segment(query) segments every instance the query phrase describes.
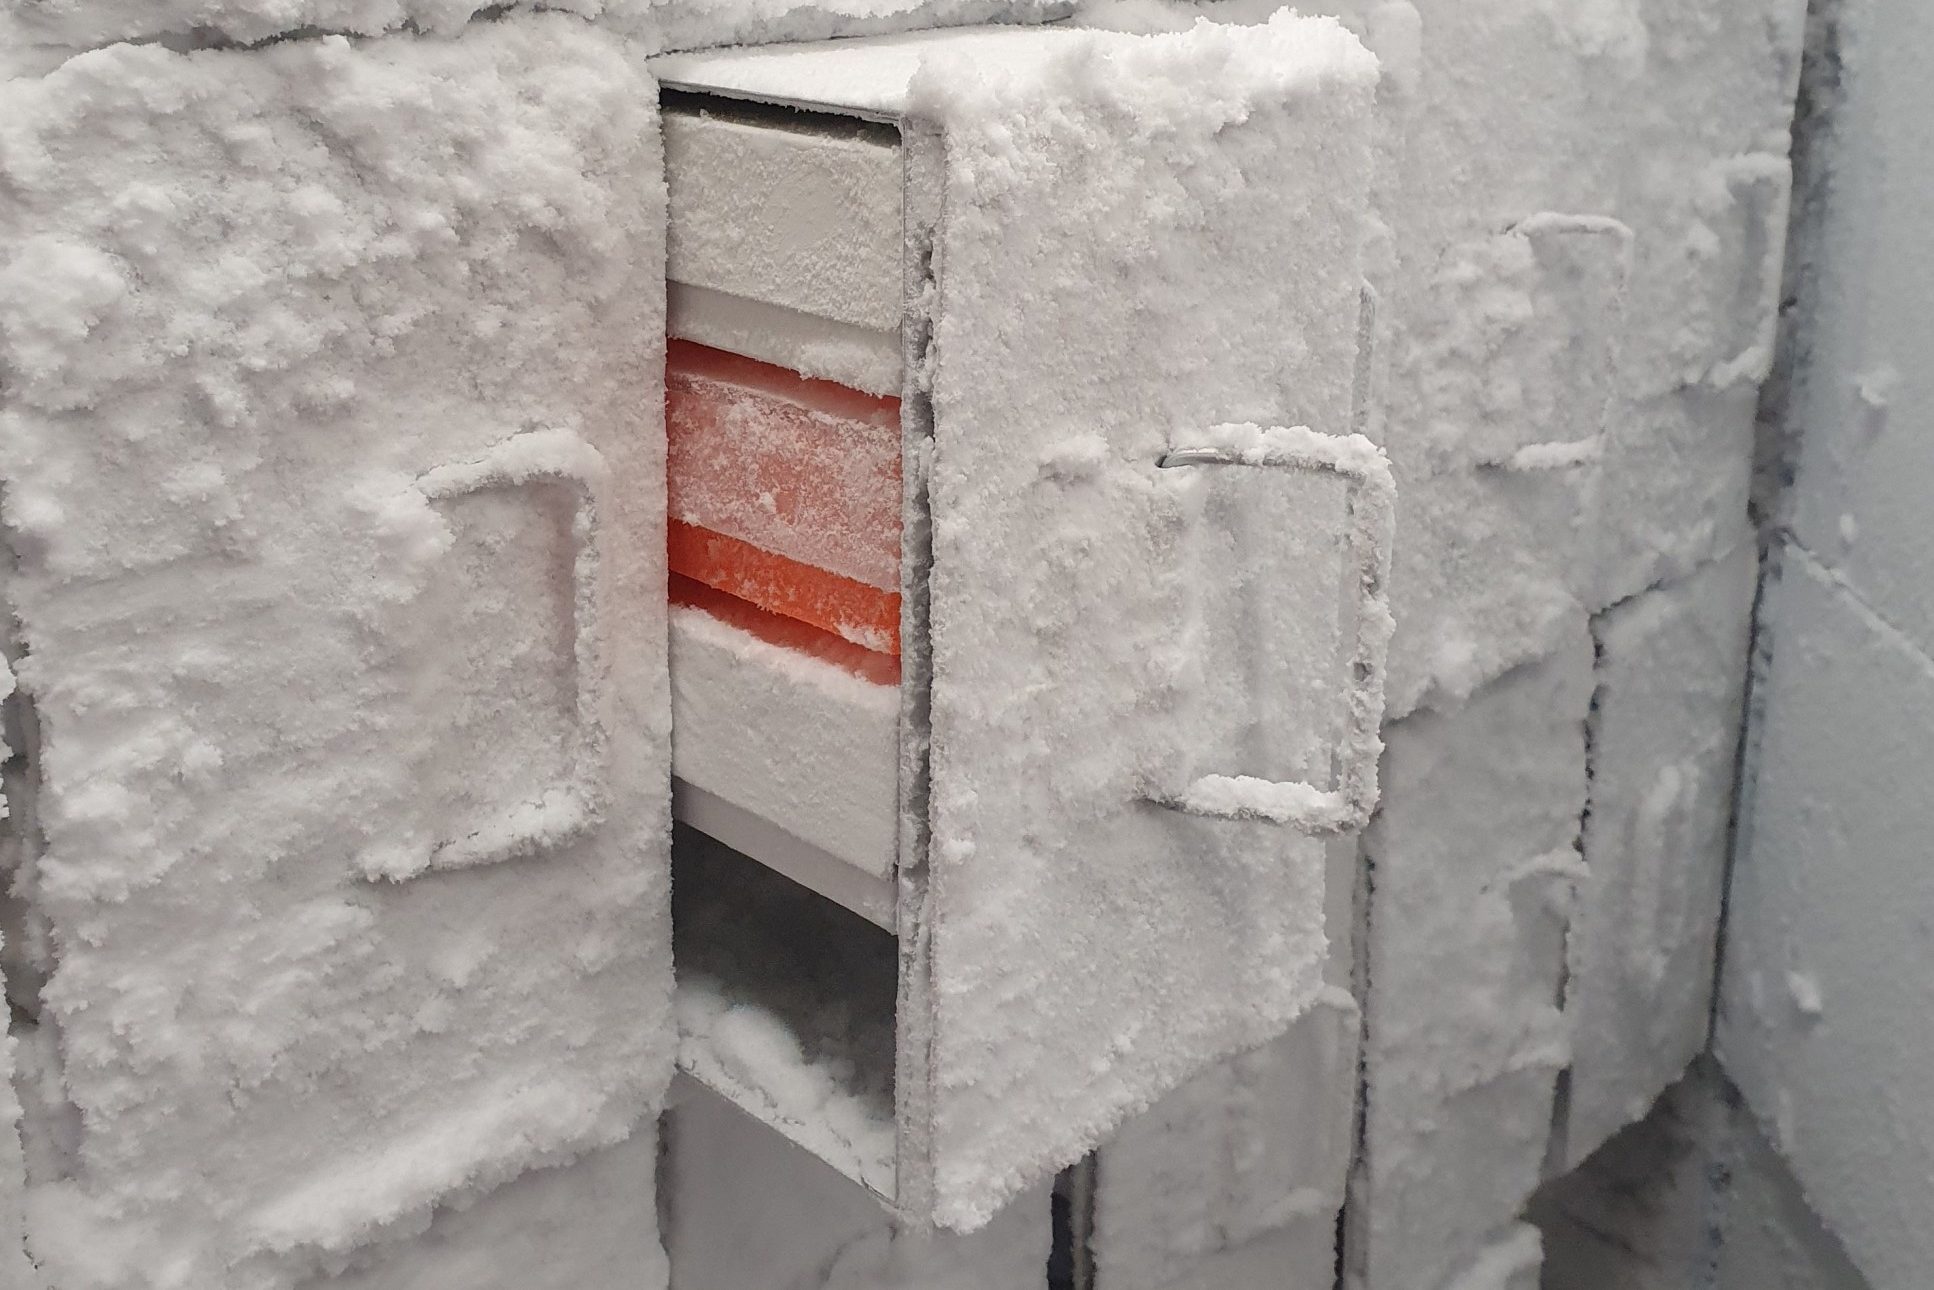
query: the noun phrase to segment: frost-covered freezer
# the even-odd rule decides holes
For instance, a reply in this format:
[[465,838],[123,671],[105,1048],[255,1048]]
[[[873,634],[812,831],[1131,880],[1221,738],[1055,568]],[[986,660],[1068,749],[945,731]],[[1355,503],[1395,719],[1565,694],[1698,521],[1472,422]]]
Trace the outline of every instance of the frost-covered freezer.
[[1381,453],[1350,432],[1363,368],[1361,265],[1373,65],[1336,23],[1283,17],[1264,27],[1137,38],[1095,32],[983,30],[659,58],[670,196],[668,417],[676,814],[690,828],[677,845],[684,1067],[921,1221],[971,1229],[1211,1061],[1275,1039],[1321,990],[1324,838],[1360,826],[1374,802],[1392,493]]
[[7,966],[34,1189],[29,1248],[55,1284],[286,1290],[349,1263],[417,1264],[402,1241],[526,1171],[630,1140],[623,1163],[513,1189],[469,1212],[505,1214],[584,1187],[582,1177],[633,1180],[672,1069],[662,361],[664,215],[655,86],[617,41],[565,16],[510,15],[445,39],[299,40],[181,54],[161,43],[108,46],[0,86],[7,202],[1,203],[0,468],[7,500],[5,599],[24,693],[8,773]]

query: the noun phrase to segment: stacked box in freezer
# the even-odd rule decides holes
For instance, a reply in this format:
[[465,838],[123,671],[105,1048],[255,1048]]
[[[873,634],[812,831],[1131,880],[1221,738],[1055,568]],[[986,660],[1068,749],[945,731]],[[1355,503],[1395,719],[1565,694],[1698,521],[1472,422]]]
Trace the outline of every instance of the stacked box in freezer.
[[903,158],[896,131],[879,123],[674,94],[666,119],[670,206],[667,270],[672,342],[667,414],[671,454],[674,766],[678,816],[888,927],[892,925],[898,832],[899,633],[902,526],[901,362]]

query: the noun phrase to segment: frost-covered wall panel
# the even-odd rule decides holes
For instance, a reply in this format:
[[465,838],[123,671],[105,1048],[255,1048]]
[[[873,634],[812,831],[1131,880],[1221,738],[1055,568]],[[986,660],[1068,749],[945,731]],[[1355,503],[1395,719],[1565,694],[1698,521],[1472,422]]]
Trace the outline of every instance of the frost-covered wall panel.
[[1791,527],[1777,544],[1760,613],[1754,704],[1729,911],[1718,1043],[1721,1059],[1812,1203],[1877,1290],[1925,1285],[1934,1250],[1923,1198],[1934,1161],[1934,1049],[1923,1021],[1934,982],[1927,946],[1934,893],[1926,841],[1934,824],[1927,788],[1934,779],[1934,554],[1926,502],[1934,488],[1934,396],[1925,356],[1934,350],[1926,234],[1934,209],[1925,123],[1934,111],[1934,12],[1915,0],[1872,0],[1823,12],[1811,70],[1802,235],[1792,285],[1797,298],[1781,432],[1798,450],[1776,520]]
[[1839,72],[1823,139],[1825,189],[1805,271],[1813,315],[1802,324],[1791,411],[1800,446],[1788,516],[1795,540],[1925,653],[1934,654],[1934,534],[1927,522],[1927,500],[1934,475],[1934,373],[1925,361],[1931,336],[1924,305],[1934,291],[1934,262],[1925,252],[1927,224],[1934,199],[1922,179],[1934,171],[1934,139],[1920,126],[1934,111],[1934,91],[1923,71],[1934,52],[1934,13],[1910,0],[1878,0],[1844,7],[1821,57]]
[[367,1252],[342,1271],[307,1283],[302,1290],[528,1290],[552,1286],[564,1290],[649,1290],[666,1285],[666,1261],[655,1223],[655,1174],[658,1163],[656,1123],[647,1121],[622,1142],[560,1165],[532,1170],[480,1198],[463,1198],[460,1208],[440,1209],[421,1234]]
[[667,1115],[666,1234],[673,1290],[1042,1290],[1046,1283],[1051,1240],[1051,1207],[1044,1188],[1033,1189],[1012,1203],[983,1230],[972,1235],[896,1233],[892,1217],[875,1196],[723,1099],[694,1085]]
[[1643,1120],[1621,1131],[1583,1165],[1542,1187],[1530,1213],[1545,1235],[1544,1290],[1868,1290],[1868,1284],[1814,1211],[1749,1107],[1711,1059],[1702,1057]]
[[[51,922],[54,971],[41,998],[46,1074],[84,1118],[72,1153],[34,1186],[30,1243],[66,1286],[276,1286],[522,1168],[623,1138],[653,1107],[669,1070],[661,383],[663,214],[654,89],[610,38],[564,16],[493,22],[453,40],[309,40],[232,54],[118,45],[1,87],[0,364],[9,375],[0,421],[7,539],[20,560],[12,586],[41,733],[37,908]],[[466,685],[464,663],[494,659],[490,693]]]
[[1351,992],[1357,941],[1358,838],[1342,837],[1328,844],[1326,888],[1327,987],[1312,1006],[1276,1041],[1213,1066],[1123,1126],[1096,1154],[1090,1247],[1098,1284],[1117,1290],[1248,1290],[1264,1284],[1291,1290],[1331,1290],[1338,1256],[1338,1223],[1356,1143],[1361,1010]]
[[1585,726],[1591,687],[1592,645],[1580,621],[1559,653],[1509,673],[1452,714],[1422,712],[1388,729],[1382,809],[1363,841],[1370,888],[1364,1156],[1352,1195],[1350,1263],[1368,1290],[1409,1290],[1438,1286],[1466,1268],[1515,1215],[1538,1182],[1549,1136],[1555,1083],[1571,1051],[1560,1002],[1567,928],[1581,867],[1577,833],[1586,798]]
[[1591,726],[1591,804],[1583,839],[1586,869],[1569,938],[1566,1002],[1574,1046],[1565,1148],[1567,1168],[1581,1161],[1621,1127],[1638,1120],[1706,1045],[1741,713],[1757,557],[1756,545],[1744,541],[1734,552],[1685,579],[1631,598],[1593,621],[1598,660]]
[[1926,1026],[1928,910],[1934,909],[1934,871],[1925,863],[1925,840],[1934,828],[1928,793],[1930,732],[1934,732],[1934,662],[1797,548],[1788,549],[1762,606],[1761,634],[1771,652],[1747,838],[1733,872],[1719,1055],[1820,1211],[1878,1290],[1922,1286],[1934,1249],[1927,1223],[1923,1181],[1934,1166],[1934,1043]]
[[1114,1290],[1245,1290],[1268,1284],[1287,1290],[1329,1290],[1334,1285],[1337,1223],[1352,1153],[1360,1012],[1347,992],[1333,988],[1273,1043],[1235,1057],[1196,1077],[1126,1124],[1096,1157],[1093,1252],[1098,1285]]

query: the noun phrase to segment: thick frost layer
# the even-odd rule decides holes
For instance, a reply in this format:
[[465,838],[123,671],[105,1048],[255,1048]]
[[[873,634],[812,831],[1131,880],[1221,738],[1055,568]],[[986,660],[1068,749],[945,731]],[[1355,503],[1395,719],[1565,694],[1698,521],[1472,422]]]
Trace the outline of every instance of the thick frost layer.
[[[43,79],[0,86],[0,171],[12,199],[0,214],[0,364],[10,373],[0,437],[28,685],[43,729],[37,905],[50,917],[57,962],[43,1002],[59,1033],[64,1090],[86,1119],[71,1177],[36,1189],[32,1243],[70,1290],[100,1285],[275,1287],[455,1194],[627,1134],[652,1108],[670,1068],[665,866],[666,709],[661,435],[662,205],[652,88],[608,37],[555,16],[482,25],[453,41],[301,41],[241,54],[124,46],[76,57]],[[546,807],[568,797],[580,807],[570,831]]]
[[[482,12],[498,7],[483,0],[0,0],[0,43],[85,49],[119,41],[172,37],[171,43],[263,41],[293,34],[378,35],[406,27],[417,32],[449,37]],[[709,46],[817,39],[986,22],[1042,20],[1065,11],[1063,0],[543,0],[513,0],[509,7],[563,11],[602,21],[612,32],[632,38],[644,53]]]
[[1312,1000],[1323,956],[1322,844],[1270,823],[1200,819],[1146,802],[1197,762],[1285,779],[1311,747],[1291,748],[1281,763],[1243,765],[1258,704],[1293,710],[1311,696],[1274,685],[1267,652],[1234,674],[1200,666],[1218,639],[1303,643],[1310,625],[1335,623],[1342,558],[1334,499],[1291,528],[1236,548],[1237,564],[1202,562],[1193,527],[1211,524],[1230,480],[1209,469],[1159,467],[1163,455],[1230,421],[1348,431],[1354,368],[1370,60],[1333,22],[1284,18],[1257,30],[1205,27],[1177,37],[1060,34],[1000,67],[930,56],[911,89],[912,108],[945,128],[946,185],[936,264],[940,295],[934,345],[931,1149],[940,1222],[976,1228],[1044,1166],[1073,1162],[1113,1125],[1216,1058],[1272,1038]]
[[15,1041],[10,1034],[0,1034],[0,1283],[26,1290],[38,1285],[35,1271],[27,1259],[25,1242],[26,1184],[25,1164],[20,1135],[21,1106],[13,1090]]

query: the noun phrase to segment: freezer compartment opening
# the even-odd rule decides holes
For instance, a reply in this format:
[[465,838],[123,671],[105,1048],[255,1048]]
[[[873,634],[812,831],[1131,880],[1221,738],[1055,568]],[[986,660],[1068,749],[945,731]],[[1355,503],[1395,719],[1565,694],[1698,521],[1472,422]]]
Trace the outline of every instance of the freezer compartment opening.
[[893,934],[687,825],[673,833],[673,911],[681,1069],[879,1196],[891,1200],[895,1190],[895,1116],[894,1085],[897,943]]
[[668,196],[667,488],[676,818],[885,927],[894,925],[900,824],[903,552],[907,540],[905,459],[903,323],[907,306],[903,155],[898,130],[878,123],[672,91],[664,98]]

